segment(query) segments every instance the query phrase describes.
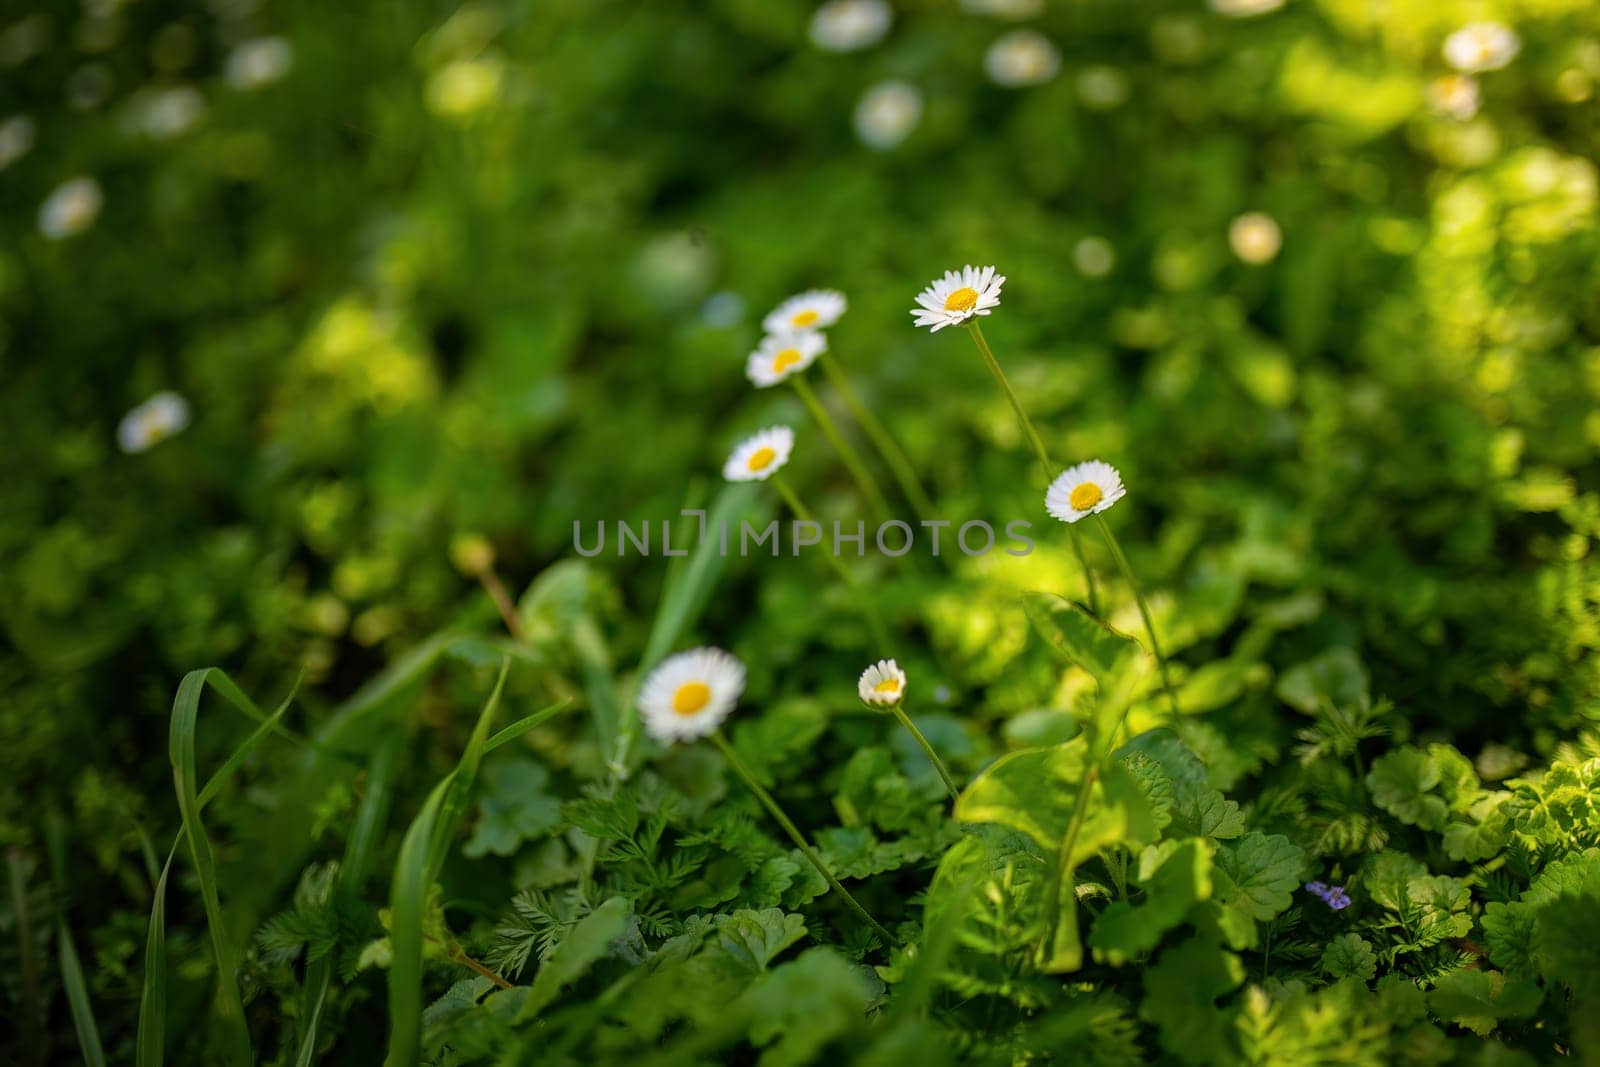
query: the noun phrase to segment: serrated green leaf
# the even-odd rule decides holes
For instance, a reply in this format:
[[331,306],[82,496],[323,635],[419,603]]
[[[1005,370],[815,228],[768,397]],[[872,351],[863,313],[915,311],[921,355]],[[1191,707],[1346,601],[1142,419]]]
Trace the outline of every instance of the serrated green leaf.
[[1320,961],[1321,970],[1332,979],[1355,978],[1364,982],[1372,980],[1376,973],[1377,958],[1371,944],[1357,934],[1345,933],[1333,939],[1325,948]]
[[1194,903],[1210,898],[1212,890],[1211,869],[1211,846],[1203,840],[1193,838],[1178,842],[1167,842],[1146,848],[1141,855],[1138,876],[1144,897],[1138,904],[1118,901],[1108,905],[1095,922],[1089,943],[1097,961],[1120,965],[1155,947],[1166,933],[1181,922]]

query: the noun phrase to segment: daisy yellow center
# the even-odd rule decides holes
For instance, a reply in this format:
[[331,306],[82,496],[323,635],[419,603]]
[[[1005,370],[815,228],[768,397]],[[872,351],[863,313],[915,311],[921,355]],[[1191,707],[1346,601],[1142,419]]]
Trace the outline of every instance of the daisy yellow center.
[[679,686],[673,696],[672,705],[675,713],[685,716],[692,715],[702,710],[710,700],[711,690],[705,683],[698,681],[688,681]]
[[776,458],[776,451],[769,447],[762,447],[751,454],[747,462],[748,469],[752,471],[760,471],[769,466]]
[[1069,502],[1073,509],[1079,511],[1088,511],[1103,500],[1103,493],[1100,487],[1092,482],[1085,482],[1074,488],[1069,497]]
[[773,361],[772,367],[773,373],[779,373],[802,361],[802,355],[797,349],[789,348],[778,352]]
[[802,328],[809,327],[816,324],[819,320],[820,316],[817,311],[811,309],[808,309],[795,313],[792,317],[791,321],[792,325],[798,328]]
[[977,291],[969,287],[961,287],[950,293],[945,302],[945,311],[964,312],[972,310],[976,305],[979,295]]
[[882,694],[893,694],[898,692],[900,684],[897,678],[887,678],[875,685],[873,691]]

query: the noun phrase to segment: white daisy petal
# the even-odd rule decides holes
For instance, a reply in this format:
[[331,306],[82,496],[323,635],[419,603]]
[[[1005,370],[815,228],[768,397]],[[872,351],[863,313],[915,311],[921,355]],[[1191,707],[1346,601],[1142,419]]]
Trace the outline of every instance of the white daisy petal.
[[961,271],[946,271],[942,277],[933,281],[915,298],[919,308],[912,309],[915,325],[929,327],[933,333],[947,326],[959,324],[976,315],[988,315],[994,307],[999,306],[1001,289],[1006,279],[992,265],[981,268],[966,264]]
[[882,40],[890,28],[893,17],[889,5],[882,0],[829,0],[817,9],[810,24],[810,35],[813,42],[820,49],[833,52],[850,52],[868,48]]
[[743,690],[746,670],[737,658],[720,649],[705,647],[682,652],[669,657],[653,670],[640,687],[637,704],[646,732],[664,744],[697,739],[715,731],[731,712]]
[[747,358],[746,376],[758,388],[770,387],[806,370],[826,348],[825,336],[818,332],[776,334],[766,337],[756,351]]
[[126,454],[142,453],[187,428],[190,417],[190,409],[186,400],[175,392],[163,390],[128,412],[119,424],[117,432],[118,445]]
[[1443,57],[1450,66],[1464,73],[1478,73],[1503,69],[1520,53],[1521,41],[1514,31],[1501,23],[1485,21],[1467,25],[1449,35],[1442,47]]
[[1119,472],[1109,464],[1099,460],[1093,460],[1072,466],[1051,482],[1046,494],[1046,509],[1051,516],[1068,523],[1074,523],[1090,514],[1102,512],[1108,509],[1127,493]]
[[793,448],[794,436],[791,428],[779,425],[764,429],[741,442],[733,451],[723,469],[724,477],[730,481],[742,481],[765,480],[786,465]]
[[763,320],[763,327],[768,334],[784,334],[825,329],[838,321],[847,308],[847,300],[842,293],[832,290],[810,290],[786,299]]
[[893,659],[884,659],[868,667],[862,674],[858,682],[858,695],[866,705],[878,707],[891,707],[900,703],[903,699],[907,683],[907,676]]

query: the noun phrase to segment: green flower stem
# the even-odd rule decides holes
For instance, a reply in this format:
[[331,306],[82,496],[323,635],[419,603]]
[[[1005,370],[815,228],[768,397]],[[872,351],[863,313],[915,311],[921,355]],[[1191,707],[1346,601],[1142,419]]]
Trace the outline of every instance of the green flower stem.
[[926,737],[907,715],[901,704],[895,704],[891,710],[904,728],[908,731],[921,747],[944,783],[953,801],[959,799],[959,791],[948,769]]
[[[824,557],[839,578],[855,595],[875,642],[879,645],[881,654],[887,655],[891,644],[886,626],[880,618],[868,592],[850,571],[832,551],[824,552]],[[821,526],[781,474],[776,472],[771,479],[794,516],[804,522]]]
[[[975,317],[966,322],[968,331],[983,357],[992,375],[1010,403],[1031,444],[1035,451],[1045,475],[1047,485],[1055,478],[1058,472],[1048,453],[1040,436],[988,344]],[[1097,617],[1100,613],[1098,595],[1095,579],[1086,557],[1079,532],[1069,524],[1069,535],[1074,552],[1086,581],[1090,611]]]
[[856,451],[843,437],[809,385],[801,375],[789,378],[792,385],[856,482],[880,522],[891,517],[887,502],[880,488]]
[[1097,512],[1094,518],[1123,575],[1133,592],[1159,668],[1172,713],[1175,718],[1180,714],[1175,690],[1171,681],[1167,661],[1161,649],[1148,605],[1127,558],[1102,514]]
[[930,519],[935,514],[935,509],[917,474],[914,466],[885,426],[860,398],[851,385],[842,367],[829,352],[825,351],[819,357],[823,370],[855,419],[889,467],[897,482],[920,520]]
[[709,735],[736,773],[788,835],[797,847],[847,905],[889,946],[897,946],[898,942],[882,925],[877,922],[836,878],[821,857],[766,789],[762,787],[721,732],[717,730]]

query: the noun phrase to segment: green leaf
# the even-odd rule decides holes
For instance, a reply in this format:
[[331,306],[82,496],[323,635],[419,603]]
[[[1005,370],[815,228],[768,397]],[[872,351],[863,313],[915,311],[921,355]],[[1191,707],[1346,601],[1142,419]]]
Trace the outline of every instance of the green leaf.
[[1371,944],[1357,934],[1345,933],[1333,939],[1325,948],[1320,961],[1321,970],[1332,979],[1356,978],[1364,982],[1372,980],[1376,974],[1377,958]]
[[760,1060],[762,1067],[795,1067],[816,1062],[822,1049],[844,1035],[864,1026],[866,1009],[879,985],[864,969],[853,966],[828,947],[816,947],[760,977],[732,1006],[735,1012],[748,1013],[750,1042],[764,1050]]
[[1140,1016],[1157,1026],[1161,1044],[1166,1051],[1184,1063],[1212,1064],[1233,1062],[1236,1058],[1231,1038],[1231,1029],[1227,1016],[1216,1010],[1216,999],[1238,987],[1246,975],[1238,957],[1208,939],[1197,937],[1162,952],[1153,966],[1145,972],[1143,982],[1146,995],[1140,1007]]
[[1461,969],[1449,973],[1440,978],[1428,996],[1428,1005],[1436,1015],[1469,1029],[1481,1037],[1488,1036],[1502,1020],[1530,1017],[1536,1011],[1544,996],[1535,982],[1510,980],[1500,972]]
[[1347,647],[1337,646],[1283,672],[1278,681],[1277,692],[1280,699],[1303,713],[1310,714],[1325,706],[1342,707],[1357,704],[1369,695],[1369,679],[1365,668],[1354,651]]
[[1119,900],[1107,906],[1096,921],[1088,942],[1097,961],[1120,965],[1155,947],[1163,936],[1182,921],[1193,904],[1209,898],[1212,891],[1211,868],[1211,846],[1203,840],[1192,838],[1179,842],[1167,842],[1146,848],[1141,855],[1138,879],[1144,893],[1144,900],[1136,905]]
[[[1077,810],[1079,792],[1090,772],[1086,739],[1079,737],[1060,745],[1011,753],[992,764],[963,791],[954,811],[959,822],[1000,824],[1027,834],[1048,850],[1059,848]],[[1073,863],[1093,855],[1106,845],[1119,842],[1147,843],[1157,835],[1153,813],[1139,782],[1121,764],[1111,764],[1096,777],[1073,851]]]
[[1066,662],[1081,667],[1102,683],[1119,670],[1127,658],[1141,654],[1141,648],[1133,638],[1112,629],[1090,616],[1079,606],[1057,595],[1045,592],[1031,591],[1023,594],[1022,603],[1034,630],[1051,650]]
[[715,939],[718,946],[738,967],[752,975],[765,971],[769,963],[786,949],[806,937],[804,917],[798,914],[787,914],[777,908],[768,908],[759,911],[744,909],[717,918]]
[[1376,760],[1366,778],[1366,784],[1376,804],[1403,822],[1436,832],[1444,827],[1448,812],[1444,799],[1429,793],[1440,781],[1439,769],[1425,752],[1411,747],[1395,748]]
[[535,1017],[558,996],[562,989],[578,979],[609,952],[611,943],[625,934],[633,922],[632,907],[625,898],[619,896],[608,899],[578,922],[565,936],[548,959],[541,965],[530,990],[517,1015],[518,1023]]
[[1216,858],[1217,871],[1216,896],[1224,905],[1258,921],[1268,920],[1287,909],[1292,902],[1292,894],[1299,885],[1306,862],[1305,853],[1286,837],[1252,831],[1234,842],[1221,845]]

